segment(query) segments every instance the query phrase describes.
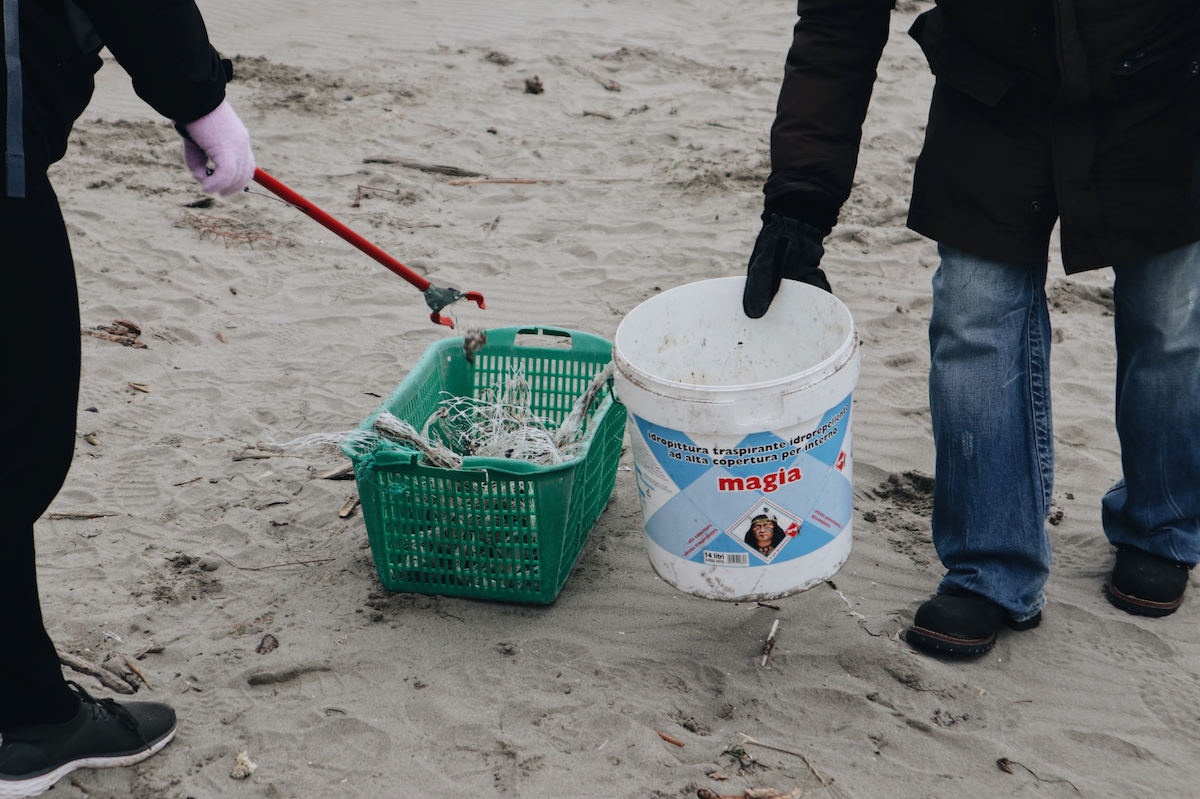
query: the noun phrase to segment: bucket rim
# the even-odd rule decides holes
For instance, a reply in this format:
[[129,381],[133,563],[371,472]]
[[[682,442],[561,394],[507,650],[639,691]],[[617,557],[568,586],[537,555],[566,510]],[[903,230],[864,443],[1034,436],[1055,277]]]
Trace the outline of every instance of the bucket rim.
[[[617,374],[629,380],[633,375],[655,386],[676,388],[704,393],[731,394],[774,388],[801,381],[816,375],[835,373],[851,362],[858,350],[859,338],[856,325],[848,307],[836,295],[811,287],[834,301],[849,323],[848,334],[834,353],[825,359],[803,370],[766,381],[728,385],[714,385],[670,380],[650,373],[633,363],[621,350],[621,333],[632,314],[644,306],[672,292],[705,283],[728,282],[744,282],[745,278],[733,276],[695,281],[671,288],[640,303],[623,318],[613,337],[613,359]],[[807,385],[797,386],[796,391],[805,389]],[[620,374],[627,369],[628,374]]]

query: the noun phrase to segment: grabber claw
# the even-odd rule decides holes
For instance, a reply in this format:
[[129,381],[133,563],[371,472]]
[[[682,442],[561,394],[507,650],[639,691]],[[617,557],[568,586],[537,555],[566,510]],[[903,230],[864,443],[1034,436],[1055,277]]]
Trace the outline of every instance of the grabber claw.
[[444,288],[431,285],[423,292],[427,304],[431,309],[430,319],[435,323],[444,325],[454,329],[453,321],[440,315],[442,310],[460,299],[465,299],[475,302],[480,309],[485,309],[486,305],[482,293],[473,291],[464,293],[449,287]]

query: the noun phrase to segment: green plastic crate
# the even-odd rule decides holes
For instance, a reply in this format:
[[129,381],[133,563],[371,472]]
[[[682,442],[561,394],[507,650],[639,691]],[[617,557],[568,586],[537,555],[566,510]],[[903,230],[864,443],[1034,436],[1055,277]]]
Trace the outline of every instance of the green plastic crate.
[[[382,585],[389,590],[543,604],[554,601],[570,573],[595,522],[605,508],[614,485],[626,418],[625,410],[605,388],[586,423],[583,450],[578,457],[558,466],[541,466],[523,461],[467,456],[459,470],[421,465],[414,451],[389,443],[366,452],[347,441],[342,450],[352,458],[371,550]],[[559,424],[596,373],[611,361],[612,344],[599,336],[564,329],[511,327],[487,330],[487,344],[469,366],[462,351],[462,338],[447,339],[432,345],[392,395],[358,429],[369,431],[377,415],[386,410],[420,429],[446,394],[473,398],[504,380],[511,368],[520,364],[530,385],[533,411]],[[568,338],[571,348],[516,344],[518,334],[540,334]]]

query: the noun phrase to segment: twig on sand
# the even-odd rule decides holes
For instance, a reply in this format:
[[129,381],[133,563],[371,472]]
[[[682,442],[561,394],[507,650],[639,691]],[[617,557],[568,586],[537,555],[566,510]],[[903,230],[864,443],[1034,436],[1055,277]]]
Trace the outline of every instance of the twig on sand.
[[351,462],[331,470],[319,475],[317,479],[328,480],[341,480],[354,478],[354,464]]
[[766,666],[770,655],[774,647],[776,638],[776,634],[780,624],[780,620],[776,618],[771,628],[762,651],[760,666]]
[[244,460],[263,459],[268,459],[276,456],[279,453],[251,452],[249,447],[247,447],[232,456],[232,460],[236,462]]
[[117,693],[128,695],[135,693],[135,688],[111,671],[86,659],[65,652],[57,651],[60,662],[75,671],[94,677],[105,687]]
[[482,177],[483,173],[477,172],[463,168],[453,166],[425,163],[403,158],[381,157],[369,157],[363,159],[363,164],[374,164],[395,165],[428,173],[439,174],[455,177]]
[[338,511],[338,517],[344,519],[352,515],[356,507],[359,505],[360,499],[358,494],[354,493],[347,496],[343,504]]
[[608,91],[617,92],[621,91],[621,86],[617,81],[604,78],[594,73],[594,69],[587,69],[571,64],[560,56],[555,55],[548,57],[550,61],[555,64],[573,69],[582,75],[596,81]]
[[120,514],[116,512],[52,512],[47,515],[48,520],[88,520],[100,518],[119,516]]
[[149,690],[154,690],[153,686],[143,671],[138,668],[132,660],[127,656],[121,653],[121,656],[127,667],[140,678]]
[[656,731],[657,735],[666,742],[679,747],[685,746],[684,742],[674,737],[660,731]]
[[218,553],[215,554],[232,567],[240,570],[251,571],[260,571],[283,567],[294,566],[307,565],[334,561],[337,558],[327,558],[299,561],[290,562],[260,567],[246,567],[237,565]]
[[113,326],[97,326],[97,329],[119,336],[124,335],[139,336],[142,332],[140,326],[128,320],[118,319],[113,319]]
[[1046,779],[1042,778],[1030,768],[1019,762],[1013,761],[1006,757],[1000,757],[996,762],[998,767],[1006,773],[1013,774],[1012,766],[1019,766],[1028,772],[1040,782],[1054,783],[1055,782],[1064,782],[1072,787],[1079,794],[1079,790],[1071,781],[1064,778],[1052,779]]
[[832,783],[832,780],[828,780],[819,773],[806,755],[786,748],[758,741],[743,733],[737,733],[743,738],[743,745],[751,745],[758,746],[792,755],[801,758],[806,764],[813,775],[821,782],[822,786],[827,787]]
[[447,185],[456,186],[483,184],[560,184],[570,182],[595,182],[608,183],[635,180],[635,178],[587,177],[577,177],[575,178],[478,178],[450,180]]
[[478,178],[474,179],[465,179],[449,181],[449,185],[455,186],[485,184],[527,184],[550,183],[560,183],[566,181],[554,179],[500,178]]

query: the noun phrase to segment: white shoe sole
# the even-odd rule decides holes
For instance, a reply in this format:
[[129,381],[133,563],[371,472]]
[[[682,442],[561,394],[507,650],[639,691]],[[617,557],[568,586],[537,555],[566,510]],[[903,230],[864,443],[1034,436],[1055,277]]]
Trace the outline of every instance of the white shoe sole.
[[160,751],[173,740],[177,729],[173,728],[166,736],[146,750],[131,755],[116,757],[90,757],[69,762],[46,774],[37,777],[16,781],[0,779],[0,799],[23,799],[38,796],[46,791],[66,775],[78,769],[89,768],[115,768],[131,766],[147,759]]

